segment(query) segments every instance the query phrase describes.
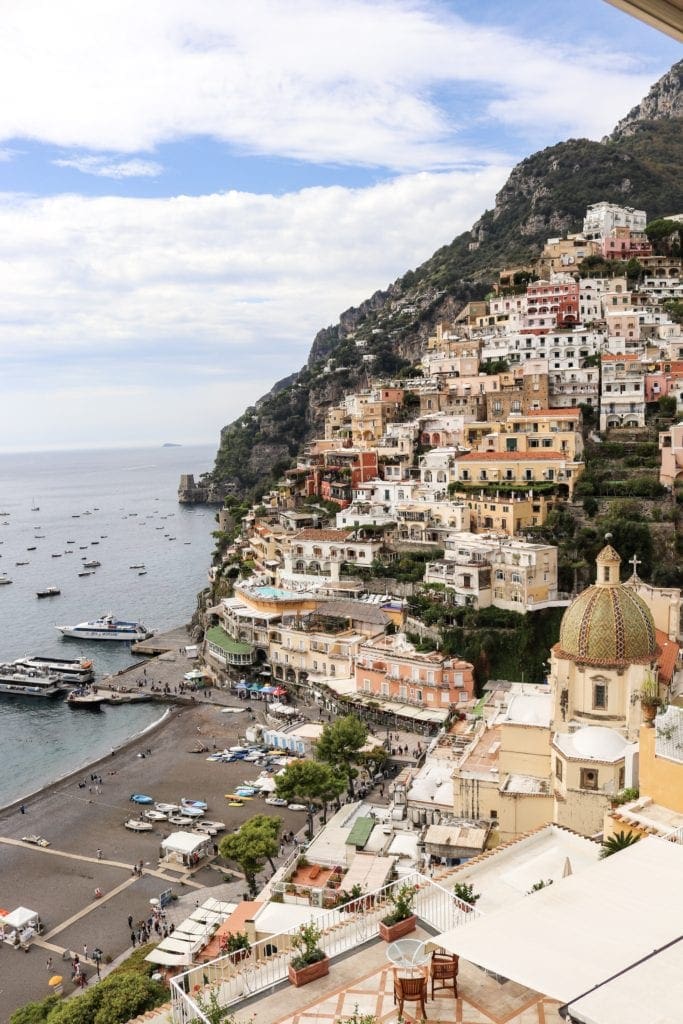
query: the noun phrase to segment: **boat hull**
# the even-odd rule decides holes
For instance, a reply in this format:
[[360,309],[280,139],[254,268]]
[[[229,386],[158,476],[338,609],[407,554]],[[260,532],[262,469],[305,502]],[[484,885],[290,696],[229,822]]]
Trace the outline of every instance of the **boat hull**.
[[152,635],[151,631],[143,630],[125,630],[114,628],[94,628],[88,629],[77,627],[57,626],[56,628],[64,637],[83,640],[122,641],[135,642],[146,639]]

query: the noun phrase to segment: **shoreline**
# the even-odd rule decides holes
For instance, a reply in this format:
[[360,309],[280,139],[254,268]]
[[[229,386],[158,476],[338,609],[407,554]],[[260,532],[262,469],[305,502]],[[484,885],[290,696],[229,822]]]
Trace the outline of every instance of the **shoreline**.
[[108,753],[89,761],[40,786],[23,796],[19,797],[0,807],[0,816],[10,813],[30,801],[49,795],[62,785],[79,776],[84,772],[90,772],[97,766],[108,762],[111,757],[127,751],[146,735],[151,735],[161,730],[191,705],[172,705],[167,707],[159,718],[130,737],[123,743],[111,749]]

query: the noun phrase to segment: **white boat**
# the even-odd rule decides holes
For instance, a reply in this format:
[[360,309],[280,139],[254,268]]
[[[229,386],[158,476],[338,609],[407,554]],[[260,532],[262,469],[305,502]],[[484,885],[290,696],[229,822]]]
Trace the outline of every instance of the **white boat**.
[[211,820],[203,820],[195,824],[195,828],[199,830],[210,828],[216,831],[216,832],[225,830],[226,826],[224,822]]
[[152,823],[144,820],[131,818],[126,820],[124,823],[124,827],[135,832],[152,832],[154,827]]
[[12,583],[12,579],[9,578],[3,575],[4,576],[0,576],[0,585],[8,585]]
[[199,810],[203,812],[207,810],[208,806],[205,801],[186,798],[181,798],[181,807],[184,813],[186,811]]
[[195,832],[213,837],[217,835],[217,830],[207,822],[197,821],[193,827]]
[[101,566],[101,562],[97,560],[87,560],[83,562],[84,568],[96,568]]
[[155,803],[155,809],[160,812],[165,813],[166,815],[179,813],[180,809],[179,805],[170,803]]
[[153,809],[148,811],[144,812],[144,818],[152,822],[164,821],[168,820],[168,815],[164,813]]
[[59,626],[55,627],[63,636],[67,637],[90,640],[98,640],[137,641],[146,639],[152,635],[152,631],[142,624],[136,622],[117,620],[111,613],[103,616],[96,620],[80,623],[74,626]]
[[48,672],[64,683],[74,683],[85,684],[91,682],[94,678],[93,664],[91,660],[83,658],[79,659],[66,659],[38,656],[27,656],[16,660],[12,663],[22,669],[35,670],[42,672]]
[[185,815],[173,815],[168,818],[169,823],[182,827],[186,827],[191,826],[195,823],[193,818],[189,816]]
[[36,669],[32,670],[12,664],[0,666],[0,694],[21,696],[42,697],[54,697],[62,692],[60,681],[57,677],[45,671]]

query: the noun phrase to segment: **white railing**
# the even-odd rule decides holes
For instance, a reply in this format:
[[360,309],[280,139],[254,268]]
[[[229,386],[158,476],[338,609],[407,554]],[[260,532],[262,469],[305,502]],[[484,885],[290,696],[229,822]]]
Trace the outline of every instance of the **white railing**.
[[[194,966],[171,980],[173,1024],[211,1024],[197,1003],[205,1000],[214,993],[221,1007],[228,1007],[246,998],[269,989],[287,979],[289,965],[293,950],[292,940],[298,929],[294,928],[251,944],[250,950],[226,955],[207,963]],[[379,935],[379,922],[390,912],[392,893],[405,884],[414,885],[417,889],[413,911],[423,922],[439,932],[458,926],[464,926],[480,916],[474,907],[470,907],[441,886],[416,871],[346,905],[348,909],[340,908],[312,916],[322,933],[319,945],[331,959],[360,946]]]
[[683,845],[683,827],[679,827],[660,837],[662,839],[679,845]]

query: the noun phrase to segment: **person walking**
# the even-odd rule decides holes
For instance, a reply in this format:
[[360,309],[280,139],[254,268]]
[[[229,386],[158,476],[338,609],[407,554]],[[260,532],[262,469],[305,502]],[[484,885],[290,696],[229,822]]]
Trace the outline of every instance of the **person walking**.
[[49,955],[46,961],[46,969],[48,972],[52,972],[53,964],[53,958]]
[[87,944],[84,943],[83,948],[83,955],[84,959],[88,959],[88,948]]
[[130,938],[133,949],[134,947],[135,949],[137,940],[135,932],[131,930]]
[[96,851],[96,854],[98,861],[102,859],[102,851],[99,847]]
[[20,812],[23,816],[26,812],[26,808],[24,804],[22,803],[20,806]]
[[130,929],[132,929],[133,923],[133,916],[129,914],[127,920],[129,930]]

